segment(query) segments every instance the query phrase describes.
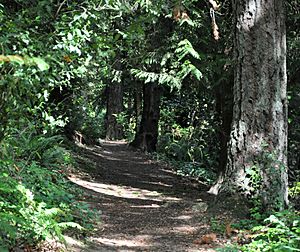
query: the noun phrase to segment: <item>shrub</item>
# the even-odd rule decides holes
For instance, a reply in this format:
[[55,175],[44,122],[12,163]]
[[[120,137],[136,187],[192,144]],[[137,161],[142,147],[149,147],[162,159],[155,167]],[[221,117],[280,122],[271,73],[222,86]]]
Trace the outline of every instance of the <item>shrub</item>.
[[[70,211],[69,213],[56,206],[53,198],[51,205],[35,197],[34,192],[35,190],[28,189],[23,183],[23,179],[31,179],[22,175],[17,165],[12,162],[2,161],[0,163],[0,243],[2,248],[10,248],[23,246],[25,244],[34,244],[51,237],[62,239],[62,230],[70,226],[74,226],[81,228],[78,224],[64,221],[66,215],[70,215]],[[40,166],[40,170],[46,175],[46,171]],[[34,181],[38,176],[33,176],[32,181]],[[50,185],[47,189],[53,188]],[[39,191],[39,193],[44,193],[43,191]]]
[[242,247],[242,251],[252,252],[263,251],[299,251],[300,245],[300,217],[299,213],[291,211],[282,211],[274,214],[265,219],[263,224],[258,226],[253,227],[252,230],[254,233],[253,238],[251,243],[247,244]]
[[35,245],[51,237],[55,239],[63,240],[63,230],[70,228],[85,230],[91,227],[90,219],[97,217],[94,212],[93,214],[85,204],[76,202],[74,194],[81,194],[67,179],[65,173],[66,167],[73,163],[72,158],[70,153],[61,147],[62,138],[59,136],[49,136],[38,134],[30,127],[16,133],[12,133],[6,136],[1,143],[0,148],[0,153],[1,157],[0,164],[0,250],[3,251],[17,247],[23,247],[26,245]]

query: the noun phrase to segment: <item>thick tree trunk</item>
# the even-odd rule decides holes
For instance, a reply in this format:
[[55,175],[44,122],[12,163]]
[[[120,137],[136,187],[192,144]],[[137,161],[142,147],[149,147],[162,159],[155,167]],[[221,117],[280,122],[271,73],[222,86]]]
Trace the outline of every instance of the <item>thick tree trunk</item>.
[[123,137],[123,132],[122,125],[120,125],[117,121],[117,117],[115,117],[123,111],[123,89],[121,84],[119,83],[112,83],[111,85],[107,87],[107,101],[106,122],[106,139],[109,140],[115,140],[122,139]]
[[144,93],[143,91],[144,97],[143,110],[141,122],[139,129],[136,135],[134,141],[130,145],[136,148],[142,149],[143,151],[152,152],[156,150],[157,139],[158,135],[158,125],[160,114],[160,107],[161,89],[158,85],[153,83],[149,83],[144,85]]
[[[231,127],[231,132],[228,150],[228,162],[224,174],[220,176],[216,184],[209,191],[216,194],[223,184],[238,188],[243,194],[253,194],[253,190],[260,198],[267,209],[281,209],[288,203],[287,194],[287,108],[286,85],[286,48],[283,0],[233,0],[233,7],[235,14],[235,65],[233,120]],[[250,175],[257,171],[258,176]]]

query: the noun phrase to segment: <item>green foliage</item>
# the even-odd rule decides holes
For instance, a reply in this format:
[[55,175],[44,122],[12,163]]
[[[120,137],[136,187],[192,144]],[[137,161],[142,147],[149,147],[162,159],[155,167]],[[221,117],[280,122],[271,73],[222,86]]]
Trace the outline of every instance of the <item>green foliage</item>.
[[224,247],[226,248],[216,249],[223,252],[228,251],[263,252],[264,251],[280,252],[283,251],[299,251],[300,245],[300,213],[292,210],[287,210],[283,211],[274,213],[268,217],[260,220],[261,221],[253,220],[246,220],[239,223],[232,225],[236,228],[243,229],[245,230],[239,232],[241,242],[245,233],[250,239],[248,237],[246,240],[246,244],[242,245],[237,244]]
[[224,234],[226,231],[226,225],[223,220],[221,221],[213,217],[210,220],[210,227],[211,231],[213,231],[215,233]]
[[275,213],[264,220],[264,224],[260,226],[255,226],[252,230],[254,233],[251,243],[244,245],[240,250],[249,252],[264,251],[299,251],[300,245],[300,217],[299,213],[295,212],[287,211]]
[[246,178],[245,183],[247,183],[247,185],[243,185],[243,189],[248,191],[249,193],[250,200],[252,204],[252,208],[250,209],[251,217],[255,220],[260,220],[263,218],[262,215],[263,210],[262,199],[259,195],[262,189],[262,172],[259,166],[255,165],[254,166],[247,168],[245,172],[246,172],[247,180]]
[[278,156],[276,151],[271,151],[268,144],[262,144],[260,151],[257,152],[253,159],[252,164],[248,165],[245,170],[245,177],[238,186],[245,196],[247,196],[253,205],[254,211],[258,215],[262,212],[270,211],[275,210],[279,211],[285,209],[284,195],[286,191],[282,188],[282,184],[285,183],[283,175],[286,169],[282,162],[278,160]]
[[251,191],[255,193],[261,188],[262,184],[262,178],[261,171],[257,166],[253,166],[248,168],[247,168],[245,172],[250,179],[250,181],[249,186],[251,187],[250,190]]
[[122,126],[125,137],[125,139],[129,142],[133,141],[135,136],[136,128],[136,121],[135,117],[128,117],[130,116],[126,115],[126,112],[123,112],[115,115],[116,117],[117,123]]
[[[72,162],[68,152],[61,152],[57,157],[52,146],[45,145],[43,150],[46,155],[32,155],[26,160],[24,155],[14,156],[5,155],[0,164],[0,206],[1,210],[0,243],[5,247],[9,248],[21,246],[24,244],[35,244],[48,238],[52,237],[63,240],[63,230],[68,229],[76,229],[83,230],[82,226],[89,229],[92,228],[91,220],[97,218],[97,214],[91,212],[85,204],[77,202],[74,195],[80,193],[71,183],[67,181],[64,167]],[[41,142],[47,139],[44,137],[39,137],[35,136],[34,139],[39,138]],[[47,169],[40,164],[49,164]],[[17,146],[22,150],[23,146]],[[53,139],[49,140],[54,143]],[[47,163],[51,160],[51,163]]]
[[289,193],[290,205],[295,206],[293,207],[296,207],[294,208],[299,210],[300,208],[300,182],[293,182],[295,183],[291,183],[291,187],[289,187]]
[[238,246],[227,246],[224,248],[217,248],[216,251],[221,252],[240,252],[240,250]]
[[161,73],[149,72],[141,70],[136,69],[132,69],[131,72],[134,76],[143,81],[146,83],[153,82],[157,82],[160,84],[165,84],[170,86],[179,88],[181,85],[181,81],[180,79],[176,77],[175,73]]
[[177,56],[179,61],[186,57],[188,55],[190,55],[197,59],[200,59],[200,55],[198,53],[193,47],[190,41],[186,39],[184,39],[178,43],[178,46],[175,52]]
[[296,197],[298,196],[299,198],[300,194],[300,182],[295,182],[293,186],[290,188],[289,189],[289,193],[291,197]]
[[[204,113],[210,114],[209,108],[205,106],[201,108],[198,104],[194,109],[181,107],[176,103],[172,104],[168,104],[171,109],[164,109],[161,111],[160,132],[157,148],[158,153],[163,155],[174,161],[171,161],[179,174],[185,176],[191,176],[200,178],[210,183],[214,180],[216,175],[215,170],[218,160],[216,155],[218,148],[213,142],[216,136],[216,132],[212,125],[214,121],[213,116],[209,120],[201,119],[197,115]],[[190,109],[187,113],[188,117],[182,118],[180,113],[185,109]],[[179,107],[182,111],[176,111]],[[199,106],[201,110],[199,112]]]
[[204,147],[201,142],[202,139],[197,137],[201,135],[192,125],[187,128],[183,128],[176,124],[172,126],[171,136],[172,138],[170,143],[166,146],[162,146],[159,148],[164,148],[165,153],[170,156],[178,160],[187,161],[194,161],[203,159],[203,151]]
[[0,165],[0,210],[1,214],[0,237],[0,243],[2,247],[8,248],[19,247],[28,244],[34,245],[49,238],[53,238],[63,240],[63,230],[72,228],[82,230],[81,224],[84,228],[91,228],[90,220],[94,214],[83,204],[76,202],[74,194],[80,193],[66,180],[65,171],[66,167],[73,163],[70,153],[61,147],[62,138],[59,136],[48,136],[38,133],[31,123],[27,127],[22,130],[13,129],[0,143],[0,154],[1,158]]
[[26,65],[30,66],[32,65],[36,65],[40,71],[44,71],[48,70],[50,66],[41,58],[37,57],[29,57],[27,56],[23,57],[15,55],[9,55],[5,56],[1,55],[0,58],[0,65],[6,62],[11,63],[16,63],[20,65]]
[[64,163],[67,159],[67,151],[60,146],[62,141],[62,137],[58,135],[51,136],[47,136],[42,134],[38,134],[36,130],[33,125],[29,124],[28,127],[21,130],[14,129],[10,134],[5,137],[1,143],[1,148],[0,153],[2,158],[6,159],[10,157],[12,153],[15,160],[25,160],[29,162],[34,160],[39,162],[45,166],[51,166],[52,164],[57,166]]
[[[192,46],[191,42],[185,39],[180,41],[177,48],[176,47],[175,52],[167,52],[160,60],[156,59],[157,55],[150,54],[151,58],[146,61],[147,64],[155,63],[159,63],[161,67],[161,71],[159,73],[153,72],[137,69],[132,69],[131,72],[135,77],[147,83],[152,82],[156,82],[160,84],[170,86],[173,90],[173,88],[180,89],[184,80],[189,74],[194,77],[199,81],[202,77],[202,73],[190,60],[186,59],[189,54],[193,58],[199,60],[200,56],[196,50]],[[182,63],[180,62],[185,59]],[[160,61],[161,62],[155,62]]]
[[[66,192],[64,188],[54,183],[50,183],[48,178],[45,182],[44,179],[53,176],[51,172],[33,163],[28,166],[23,163],[15,163],[11,161],[0,161],[0,210],[1,214],[0,223],[0,243],[2,247],[10,248],[20,246],[24,244],[35,244],[43,240],[54,237],[63,240],[62,231],[70,226],[74,226],[73,222],[63,222],[66,217],[70,218],[70,209],[66,208],[65,209],[54,207],[65,202],[60,198],[56,198],[56,194],[53,190],[60,193],[62,196]],[[81,229],[80,225],[75,226]],[[39,194],[35,197],[35,192]],[[40,176],[44,176],[42,180]]]
[[[78,130],[84,134],[88,139],[96,140],[100,138],[104,138],[105,136],[105,126],[104,128],[105,122],[105,115],[106,111],[104,110],[101,111],[97,113],[91,108],[89,112],[88,114],[88,112],[82,117],[82,121],[80,125],[79,127],[78,125]],[[80,118],[78,115],[77,120]]]

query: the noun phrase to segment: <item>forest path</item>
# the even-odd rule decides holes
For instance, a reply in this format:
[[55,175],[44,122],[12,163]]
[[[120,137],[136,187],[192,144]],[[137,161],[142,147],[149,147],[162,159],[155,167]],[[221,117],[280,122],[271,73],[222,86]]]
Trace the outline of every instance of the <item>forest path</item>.
[[210,233],[210,220],[218,215],[222,216],[226,213],[210,206],[213,201],[211,196],[206,193],[207,187],[181,179],[169,167],[151,159],[145,154],[129,150],[125,142],[118,142],[106,141],[99,146],[87,147],[82,147],[78,159],[83,171],[70,175],[70,180],[84,189],[86,200],[92,209],[97,209],[101,211],[101,222],[92,237],[89,238],[90,242],[89,247],[83,248],[76,244],[71,246],[71,251],[88,251],[92,252],[99,251],[185,251],[189,252],[196,251],[215,251],[212,247],[221,247],[225,239],[219,238],[211,244],[198,244],[194,241],[199,239],[205,234]]

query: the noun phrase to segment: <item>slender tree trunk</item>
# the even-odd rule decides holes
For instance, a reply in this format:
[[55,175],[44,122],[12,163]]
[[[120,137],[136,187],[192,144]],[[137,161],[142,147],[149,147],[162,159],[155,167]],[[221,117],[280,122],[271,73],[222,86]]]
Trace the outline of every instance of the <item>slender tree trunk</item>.
[[160,107],[161,89],[158,85],[153,83],[149,83],[144,85],[144,93],[143,91],[144,97],[143,110],[141,122],[139,129],[136,135],[134,141],[130,145],[136,148],[142,149],[143,151],[152,152],[156,150],[157,139],[158,135],[158,125],[160,114]]
[[123,89],[121,83],[117,83],[115,82],[108,86],[107,89],[107,102],[106,123],[106,139],[111,140],[122,139],[123,137],[123,132],[122,125],[119,124],[117,120],[117,115],[121,113],[123,110]]
[[216,110],[219,116],[221,122],[219,135],[220,139],[220,146],[219,165],[218,172],[221,173],[225,171],[227,162],[227,148],[228,142],[230,138],[231,125],[232,121],[233,99],[232,95],[233,81],[233,75],[231,74],[226,80],[221,82],[218,86],[215,93],[216,99]]
[[141,82],[137,82],[136,85],[134,92],[135,99],[134,100],[135,111],[136,119],[136,128],[139,128],[140,126],[140,124],[142,112],[143,107],[142,106],[143,97],[142,86],[143,84]]
[[[211,193],[217,194],[220,188],[224,185],[237,188],[244,194],[253,194],[253,190],[262,201],[267,210],[281,209],[288,204],[287,193],[287,115],[286,78],[286,36],[284,18],[284,7],[283,0],[233,0],[233,8],[235,15],[235,69],[233,119],[231,127],[231,132],[228,150],[228,161],[225,172],[220,176],[216,184],[210,189]],[[257,172],[258,176],[254,176],[253,172]]]

